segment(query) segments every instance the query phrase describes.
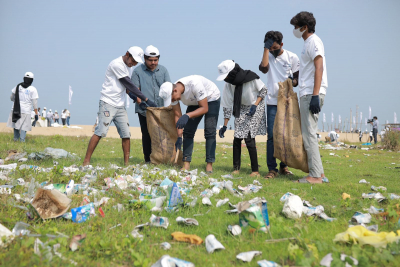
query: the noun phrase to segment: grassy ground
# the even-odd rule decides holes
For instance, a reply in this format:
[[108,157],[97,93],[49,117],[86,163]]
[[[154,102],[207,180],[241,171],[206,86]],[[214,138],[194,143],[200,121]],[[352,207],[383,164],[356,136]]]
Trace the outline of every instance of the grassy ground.
[[[335,257],[342,252],[361,260],[360,266],[400,266],[399,245],[392,245],[385,249],[376,249],[372,247],[346,244],[339,244],[332,241],[336,234],[347,230],[348,222],[354,213],[372,205],[391,210],[399,201],[395,199],[383,204],[370,200],[363,200],[360,194],[370,192],[371,185],[388,187],[388,193],[400,194],[399,169],[393,168],[400,165],[400,153],[376,150],[366,151],[351,149],[339,151],[321,150],[323,164],[330,183],[321,185],[296,184],[291,181],[300,178],[305,174],[294,169],[295,176],[290,178],[282,177],[269,181],[259,178],[264,187],[258,193],[246,195],[244,201],[258,196],[267,198],[271,227],[271,232],[274,239],[293,237],[297,240],[272,243],[266,243],[270,235],[260,232],[252,233],[244,232],[239,236],[233,236],[227,233],[226,229],[228,225],[238,224],[238,215],[229,215],[223,212],[230,208],[226,205],[215,208],[217,199],[229,198],[231,203],[237,204],[242,199],[234,197],[224,190],[218,195],[211,198],[214,207],[203,206],[199,200],[194,208],[180,208],[179,213],[171,214],[164,211],[159,215],[169,217],[170,223],[169,229],[157,228],[146,228],[141,233],[145,236],[143,242],[128,236],[136,225],[148,222],[152,213],[144,208],[130,207],[127,200],[133,199],[116,189],[109,190],[106,196],[114,198],[114,202],[103,206],[105,217],[97,216],[84,223],[76,224],[69,220],[57,219],[35,222],[29,221],[23,210],[10,206],[8,201],[13,195],[0,195],[0,222],[11,230],[19,220],[31,224],[31,232],[43,234],[61,232],[70,237],[51,240],[50,244],[61,243],[59,251],[64,257],[75,260],[79,266],[146,266],[157,261],[164,254],[189,261],[198,266],[257,266],[256,261],[263,259],[274,261],[282,265],[318,266],[321,259],[328,253],[333,252]],[[26,144],[14,143],[10,134],[0,134],[0,157],[5,158],[7,150],[14,149],[30,152],[41,151],[46,147],[62,148],[77,154],[83,159],[89,139],[77,137],[28,137]],[[34,254],[33,246],[35,238],[31,237],[17,238],[0,251],[0,266],[18,266],[69,265],[68,261],[55,257],[50,263]],[[297,221],[285,218],[281,212],[283,205],[279,200],[285,192],[291,192],[316,205],[323,205],[327,215],[338,219],[332,223],[310,217],[303,217]],[[92,159],[92,165],[107,166],[111,163],[123,166],[121,143],[119,139],[103,139],[99,144]],[[192,245],[173,241],[170,234],[176,231],[197,235],[204,239],[208,234],[213,234],[227,249],[208,254],[204,245]],[[69,177],[63,176],[55,170],[49,173],[39,173],[17,170],[9,176],[16,178],[23,178],[28,182],[33,177],[40,182],[65,183],[72,178],[79,183],[82,172]],[[217,159],[212,177],[217,178],[232,171],[232,148],[223,148],[222,144],[217,144]],[[251,172],[247,150],[243,146],[241,179],[234,180],[234,186],[251,184],[255,180],[247,175]],[[205,169],[204,157],[205,151],[204,143],[196,143],[192,166],[200,171]],[[143,163],[140,140],[132,140],[130,164]],[[261,250],[263,255],[257,257],[249,264],[237,261],[236,254],[253,250]],[[68,247],[71,237],[83,233],[88,235],[79,250],[72,252]],[[259,143],[258,147],[260,171],[264,176],[267,171],[266,160],[266,143]],[[398,229],[397,223],[389,223],[373,215],[372,223],[379,225],[379,231],[392,231]],[[196,218],[199,222],[199,226],[182,226],[175,222],[176,217],[194,218],[193,214],[205,214]],[[99,188],[104,185],[103,178],[113,177],[114,170],[105,170],[94,185]],[[46,167],[54,166],[52,159],[39,162],[27,162],[31,164]],[[77,207],[84,197],[75,193],[71,207]],[[204,178],[205,184],[193,189],[191,194],[196,195],[209,186]],[[73,164],[79,165],[82,161],[59,160],[60,165],[69,166]],[[125,204],[125,211],[119,213],[111,207],[117,203]],[[171,250],[167,251],[160,249],[159,244],[166,241],[172,244]],[[12,193],[22,194],[28,190],[24,187],[18,186],[12,189]],[[350,194],[352,199],[344,201],[340,197],[343,192]],[[363,178],[372,183],[368,185],[357,183]],[[339,156],[329,156],[332,151]],[[152,177],[147,179],[162,179],[162,177]],[[118,224],[123,226],[108,230]],[[166,166],[157,166],[163,169],[170,168]],[[42,236],[41,241],[48,240]]]

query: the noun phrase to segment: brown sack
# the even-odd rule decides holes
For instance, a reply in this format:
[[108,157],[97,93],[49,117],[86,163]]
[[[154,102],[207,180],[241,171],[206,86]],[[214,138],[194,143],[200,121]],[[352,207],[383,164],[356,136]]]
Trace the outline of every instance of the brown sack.
[[296,94],[293,90],[292,81],[290,78],[285,81],[279,83],[279,88],[277,110],[275,119],[273,132],[274,150],[274,157],[280,160],[290,167],[301,170],[307,173],[309,172],[307,156],[303,143],[301,128],[301,123],[298,99]]
[[[174,112],[171,105],[168,107],[162,107],[158,108],[148,107],[146,112],[147,122],[148,131],[151,138],[151,143],[152,151],[150,157],[151,163],[156,164],[174,164],[175,162],[176,151],[175,150],[175,143],[178,137],[175,122]],[[179,154],[177,162],[179,166],[183,166],[182,157],[182,153],[178,149]]]

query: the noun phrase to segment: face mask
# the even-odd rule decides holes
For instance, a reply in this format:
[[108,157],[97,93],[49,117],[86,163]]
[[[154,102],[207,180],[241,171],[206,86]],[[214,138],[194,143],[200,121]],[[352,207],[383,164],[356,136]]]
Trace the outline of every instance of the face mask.
[[295,37],[300,38],[301,38],[303,34],[305,31],[304,29],[302,32],[300,31],[301,27],[300,27],[296,29],[293,29],[293,33]]
[[24,76],[24,81],[22,85],[25,89],[26,88],[30,86],[33,82],[33,78],[25,77]]
[[278,57],[281,51],[281,48],[278,48],[280,49],[270,51],[271,54],[276,58],[277,58],[277,55]]

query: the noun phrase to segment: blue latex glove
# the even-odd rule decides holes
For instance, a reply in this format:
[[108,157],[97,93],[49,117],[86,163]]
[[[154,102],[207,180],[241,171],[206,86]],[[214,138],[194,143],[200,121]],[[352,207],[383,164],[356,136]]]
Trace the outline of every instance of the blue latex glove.
[[133,103],[136,103],[137,99],[136,95],[134,94],[130,91],[127,92],[129,93],[127,93],[129,97],[133,100]]
[[181,150],[182,142],[182,137],[178,137],[176,142],[175,145],[175,149],[177,152],[178,149]]
[[310,110],[312,114],[317,114],[321,111],[320,106],[319,95],[313,95],[311,99],[310,104],[309,110]]
[[38,115],[35,115],[35,121],[38,121]]
[[146,110],[148,106],[146,102],[141,102],[139,105],[139,106],[141,109]]
[[150,107],[157,107],[157,106],[153,101],[149,100],[145,101],[145,103]]
[[257,106],[256,105],[252,105],[248,113],[245,114],[248,116],[253,116],[255,114]]
[[269,40],[265,41],[264,46],[264,48],[270,49],[273,44],[274,41],[271,39],[267,39]]
[[227,128],[228,127],[224,126],[219,130],[219,136],[220,138],[224,138],[224,133],[226,132]]
[[187,123],[189,119],[189,116],[186,114],[185,114],[180,118],[179,119],[176,124],[176,127],[179,129],[183,129]]

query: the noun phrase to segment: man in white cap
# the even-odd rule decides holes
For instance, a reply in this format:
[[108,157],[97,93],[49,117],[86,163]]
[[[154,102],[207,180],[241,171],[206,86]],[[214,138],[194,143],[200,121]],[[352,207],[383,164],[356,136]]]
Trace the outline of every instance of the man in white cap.
[[26,72],[24,78],[24,82],[19,84],[14,88],[12,90],[11,99],[14,103],[7,123],[7,127],[14,128],[14,141],[18,141],[25,142],[26,132],[32,130],[31,118],[30,120],[32,107],[34,109],[35,115],[35,120],[38,120],[37,101],[38,97],[38,93],[35,87],[31,86],[35,75],[31,72]]
[[127,95],[133,99],[139,98],[149,106],[153,107],[157,106],[154,103],[141,93],[139,89],[131,82],[132,67],[137,65],[138,63],[142,63],[143,50],[140,47],[134,46],[129,48],[125,55],[114,59],[108,66],[105,76],[105,80],[102,86],[98,116],[99,114],[99,122],[89,143],[83,165],[89,165],[92,154],[101,138],[105,137],[112,121],[115,125],[122,140],[122,144],[124,156],[124,161],[125,165],[128,165],[130,150],[130,133],[128,116],[125,107],[127,100]]
[[46,107],[44,107],[42,113],[42,118],[45,118],[46,120],[47,115],[47,111]]
[[51,125],[53,121],[53,114],[51,109],[50,108],[46,115],[47,121],[47,127],[51,127]]
[[[131,79],[134,85],[138,87],[141,92],[159,107],[164,106],[163,99],[159,96],[160,86],[165,82],[171,82],[170,77],[167,69],[159,63],[160,54],[158,49],[151,45],[145,49],[144,56],[145,62],[137,67],[133,72]],[[142,104],[140,99],[138,99],[135,107],[135,111],[138,115],[142,134],[142,143],[145,163],[150,163],[151,145],[151,139],[147,128],[146,111],[145,112],[146,106]]]
[[[193,139],[199,123],[204,115],[204,133],[206,141],[206,159],[207,165],[206,169],[207,173],[212,173],[212,165],[215,160],[216,138],[216,130],[220,106],[220,93],[218,88],[214,83],[202,76],[198,75],[192,75],[180,79],[173,84],[170,82],[165,82],[160,88],[159,96],[164,99],[164,106],[172,105],[175,115],[175,120],[177,129],[178,137],[175,145],[176,149],[180,149],[182,145],[182,134],[183,136],[183,155],[184,169],[189,170],[192,158],[193,146]],[[182,115],[181,109],[179,104],[179,100],[187,106],[186,114]]]

